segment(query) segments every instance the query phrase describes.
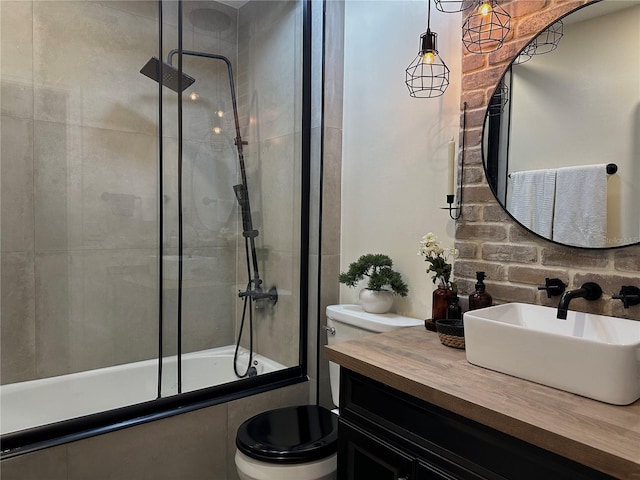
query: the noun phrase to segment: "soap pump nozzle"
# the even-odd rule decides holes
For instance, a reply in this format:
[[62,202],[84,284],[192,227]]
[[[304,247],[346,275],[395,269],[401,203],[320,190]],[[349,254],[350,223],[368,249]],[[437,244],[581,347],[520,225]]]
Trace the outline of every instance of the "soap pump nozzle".
[[475,286],[476,290],[484,291],[486,287],[484,283],[485,276],[485,272],[483,271],[477,271],[476,274],[477,282]]

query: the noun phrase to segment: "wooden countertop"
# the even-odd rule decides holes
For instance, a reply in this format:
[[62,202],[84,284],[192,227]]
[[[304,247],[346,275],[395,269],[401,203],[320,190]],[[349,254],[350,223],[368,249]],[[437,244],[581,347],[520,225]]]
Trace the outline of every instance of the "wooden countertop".
[[349,369],[416,397],[483,424],[618,478],[626,480],[640,479],[640,400],[628,406],[614,406],[475,366],[467,362],[464,350],[452,349],[441,344],[436,333],[428,331],[423,327],[411,327],[324,347],[327,358]]

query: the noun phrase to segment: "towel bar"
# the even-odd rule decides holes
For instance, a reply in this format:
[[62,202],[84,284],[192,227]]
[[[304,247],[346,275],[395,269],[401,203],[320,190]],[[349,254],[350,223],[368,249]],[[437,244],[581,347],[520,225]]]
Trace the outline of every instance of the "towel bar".
[[[617,164],[613,163],[610,163],[606,165],[606,170],[607,174],[611,175],[617,173],[618,168]],[[511,178],[511,173],[507,174],[508,178]]]

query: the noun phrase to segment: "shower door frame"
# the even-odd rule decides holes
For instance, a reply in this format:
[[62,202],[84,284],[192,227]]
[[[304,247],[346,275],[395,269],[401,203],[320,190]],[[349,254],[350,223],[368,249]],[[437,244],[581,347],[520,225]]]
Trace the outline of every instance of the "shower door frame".
[[[303,9],[302,18],[302,57],[301,162],[301,204],[299,304],[299,365],[272,372],[220,385],[166,397],[159,397],[153,400],[51,424],[1,435],[0,459],[4,460],[35,451],[99,435],[228,402],[248,396],[309,381],[307,351],[309,291],[309,239],[310,215],[311,103],[311,0],[300,0]],[[162,145],[162,116],[159,116],[159,144]],[[162,16],[159,15],[160,39],[162,34]],[[160,252],[162,252],[162,235],[158,239]],[[162,287],[158,294],[162,305]],[[158,97],[159,109],[161,111],[161,98]],[[162,8],[162,0],[158,0],[159,7]],[[159,316],[163,315],[160,308]]]

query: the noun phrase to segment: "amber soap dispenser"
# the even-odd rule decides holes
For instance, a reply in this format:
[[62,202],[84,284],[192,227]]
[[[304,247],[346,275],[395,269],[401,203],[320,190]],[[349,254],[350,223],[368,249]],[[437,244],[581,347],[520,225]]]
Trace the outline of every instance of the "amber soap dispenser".
[[475,285],[475,292],[469,295],[469,310],[473,310],[481,308],[488,307],[492,305],[492,296],[486,291],[486,287],[484,283],[485,272],[479,270],[476,274],[477,282]]

